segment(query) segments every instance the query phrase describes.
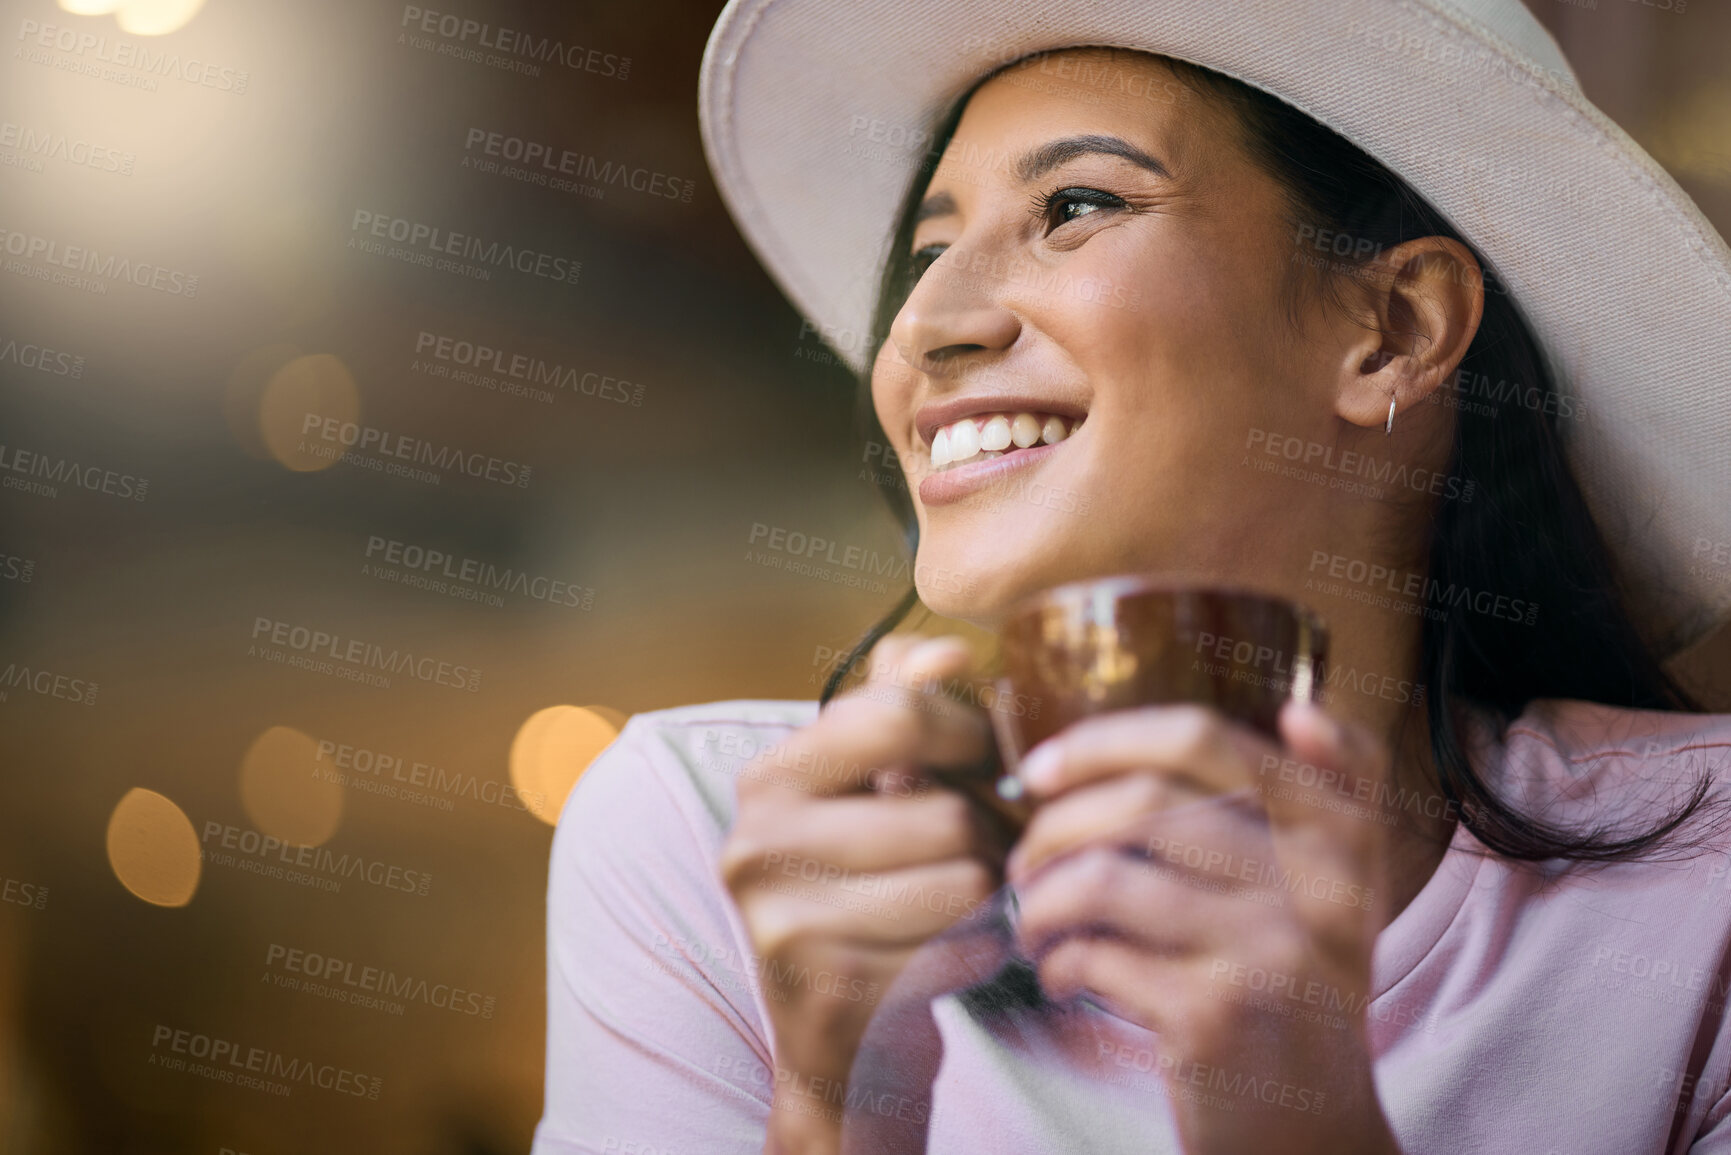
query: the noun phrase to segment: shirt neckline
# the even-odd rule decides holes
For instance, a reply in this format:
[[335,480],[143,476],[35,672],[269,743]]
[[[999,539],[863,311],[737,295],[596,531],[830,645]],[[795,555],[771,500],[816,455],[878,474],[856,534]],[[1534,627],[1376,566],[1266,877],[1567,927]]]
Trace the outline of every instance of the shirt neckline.
[[1374,944],[1371,963],[1372,998],[1379,998],[1405,979],[1435,947],[1459,913],[1490,855],[1462,822],[1457,824],[1450,844],[1432,876],[1405,908],[1379,933]]

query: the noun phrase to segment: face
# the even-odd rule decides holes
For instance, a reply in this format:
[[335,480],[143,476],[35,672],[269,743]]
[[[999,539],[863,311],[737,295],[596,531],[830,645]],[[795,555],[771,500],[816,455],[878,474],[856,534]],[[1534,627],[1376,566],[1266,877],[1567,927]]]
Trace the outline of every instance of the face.
[[1307,313],[1290,292],[1294,229],[1279,187],[1247,156],[1233,112],[1185,86],[1157,57],[1086,49],[1049,56],[994,77],[974,94],[930,182],[911,247],[921,272],[872,369],[873,404],[908,477],[921,532],[915,579],[925,603],[941,614],[991,625],[1016,598],[1063,581],[1129,571],[1161,571],[1230,584],[1273,586],[1313,548],[1330,511],[1327,487],[1278,483],[1246,462],[1256,432],[1321,441],[1334,437],[1339,350],[1308,333]]

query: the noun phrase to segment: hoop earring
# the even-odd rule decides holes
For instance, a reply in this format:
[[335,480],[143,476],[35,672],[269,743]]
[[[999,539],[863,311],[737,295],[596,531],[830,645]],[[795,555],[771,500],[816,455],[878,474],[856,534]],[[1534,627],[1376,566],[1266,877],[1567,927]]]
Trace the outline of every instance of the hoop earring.
[[1385,425],[1385,436],[1392,434],[1392,423],[1395,415],[1396,405],[1396,399],[1392,394],[1387,419]]

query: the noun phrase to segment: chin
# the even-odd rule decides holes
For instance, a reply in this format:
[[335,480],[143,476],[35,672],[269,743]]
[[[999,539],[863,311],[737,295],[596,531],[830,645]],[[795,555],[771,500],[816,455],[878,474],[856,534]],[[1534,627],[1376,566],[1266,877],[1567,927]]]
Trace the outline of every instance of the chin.
[[1037,562],[1025,551],[1001,557],[986,549],[929,549],[923,541],[914,566],[915,585],[922,602],[937,615],[992,629],[1019,600],[1070,578],[1065,574],[1055,573],[1051,564]]

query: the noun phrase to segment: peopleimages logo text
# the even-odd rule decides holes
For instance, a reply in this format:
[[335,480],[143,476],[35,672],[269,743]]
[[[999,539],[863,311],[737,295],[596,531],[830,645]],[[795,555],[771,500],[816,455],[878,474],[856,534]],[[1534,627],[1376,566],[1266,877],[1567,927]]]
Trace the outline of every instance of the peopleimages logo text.
[[430,441],[308,411],[304,416],[301,433],[349,449],[428,466],[438,470],[455,470],[465,475],[519,488],[529,486],[532,470],[529,465],[445,445],[437,445]]
[[[649,196],[690,203],[697,186],[694,180],[675,177],[640,166],[634,167],[548,144],[477,127],[468,129],[464,147],[466,153],[478,150],[484,155],[519,164],[543,177],[559,175],[592,181],[599,186],[613,184]],[[546,179],[534,179],[530,183],[546,183]],[[471,158],[465,156],[465,166]]]
[[508,567],[501,568],[490,563],[371,534],[365,549],[365,557],[417,572],[495,590],[501,590],[551,604],[584,609],[592,609],[595,592],[593,588]]
[[382,1092],[383,1079],[328,1063],[316,1063],[271,1050],[157,1023],[153,1032],[150,1063],[181,1070],[186,1064],[175,1055],[210,1064],[211,1071],[194,1071],[227,1083],[245,1082],[245,1076],[282,1085],[302,1084],[335,1093],[376,1100]]
[[267,948],[265,965],[327,983],[334,983],[374,995],[414,1002],[460,1014],[487,1019],[493,1019],[497,997],[409,975],[399,975],[389,969],[364,965],[316,952],[272,942]]
[[136,159],[135,154],[55,131],[18,124],[8,120],[0,123],[0,149],[12,150],[36,160],[58,160],[71,165],[126,175],[132,175]]
[[265,617],[255,617],[251,638],[298,653],[392,673],[403,673],[424,682],[472,691],[478,690],[481,677],[479,669],[452,663],[368,642]]
[[84,60],[133,69],[157,77],[172,77],[193,85],[241,95],[247,91],[250,76],[246,70],[212,64],[166,49],[154,50],[148,46],[123,40],[110,41],[106,36],[24,18],[20,24],[17,39],[31,46],[67,53]]
[[[333,880],[357,879],[375,887],[421,896],[427,895],[432,877],[430,873],[347,852],[338,854],[327,847],[295,843],[251,829],[211,820],[205,823],[200,840],[207,848],[201,852],[205,861],[221,865],[236,865],[232,857],[209,848],[213,841],[223,851],[234,851],[269,865],[278,877],[285,876],[281,867],[291,868],[291,872],[314,871]],[[340,882],[320,889],[340,890]],[[307,879],[290,877],[291,881],[305,883]]]
[[[457,46],[474,45],[475,49],[487,49],[526,64],[556,64],[574,71],[586,72],[623,81],[629,77],[631,58],[506,27],[493,25],[454,14],[405,5],[400,25],[401,29],[441,38]],[[448,53],[477,62],[488,62],[477,52],[470,54]],[[538,69],[531,66],[511,69],[538,75]]]
[[504,350],[483,343],[420,330],[413,349],[417,355],[484,373],[496,373],[515,381],[550,386],[616,403],[642,406],[644,385],[594,371],[570,367],[517,351]]
[[53,349],[39,344],[21,343],[16,338],[7,338],[0,345],[0,364],[11,363],[23,368],[34,370],[51,375],[81,378],[85,367],[85,360],[83,356]]
[[98,250],[84,246],[64,244],[57,240],[0,226],[0,249],[7,255],[92,275],[112,281],[122,281],[175,296],[197,297],[200,276],[146,262],[139,262],[110,253],[105,256]]
[[[46,490],[45,496],[56,496],[54,485],[70,485],[88,491],[136,501],[145,501],[150,486],[147,479],[95,465],[84,465],[70,458],[56,457],[38,451],[0,444],[0,475],[19,474],[20,478],[5,476],[2,483],[5,488],[36,487],[37,491]],[[40,479],[27,482],[22,478]]]
[[521,273],[568,284],[577,284],[582,266],[580,261],[449,230],[389,214],[357,209],[351,222],[351,232],[390,240],[424,252],[430,260],[431,254],[441,254],[499,268],[510,268]]

